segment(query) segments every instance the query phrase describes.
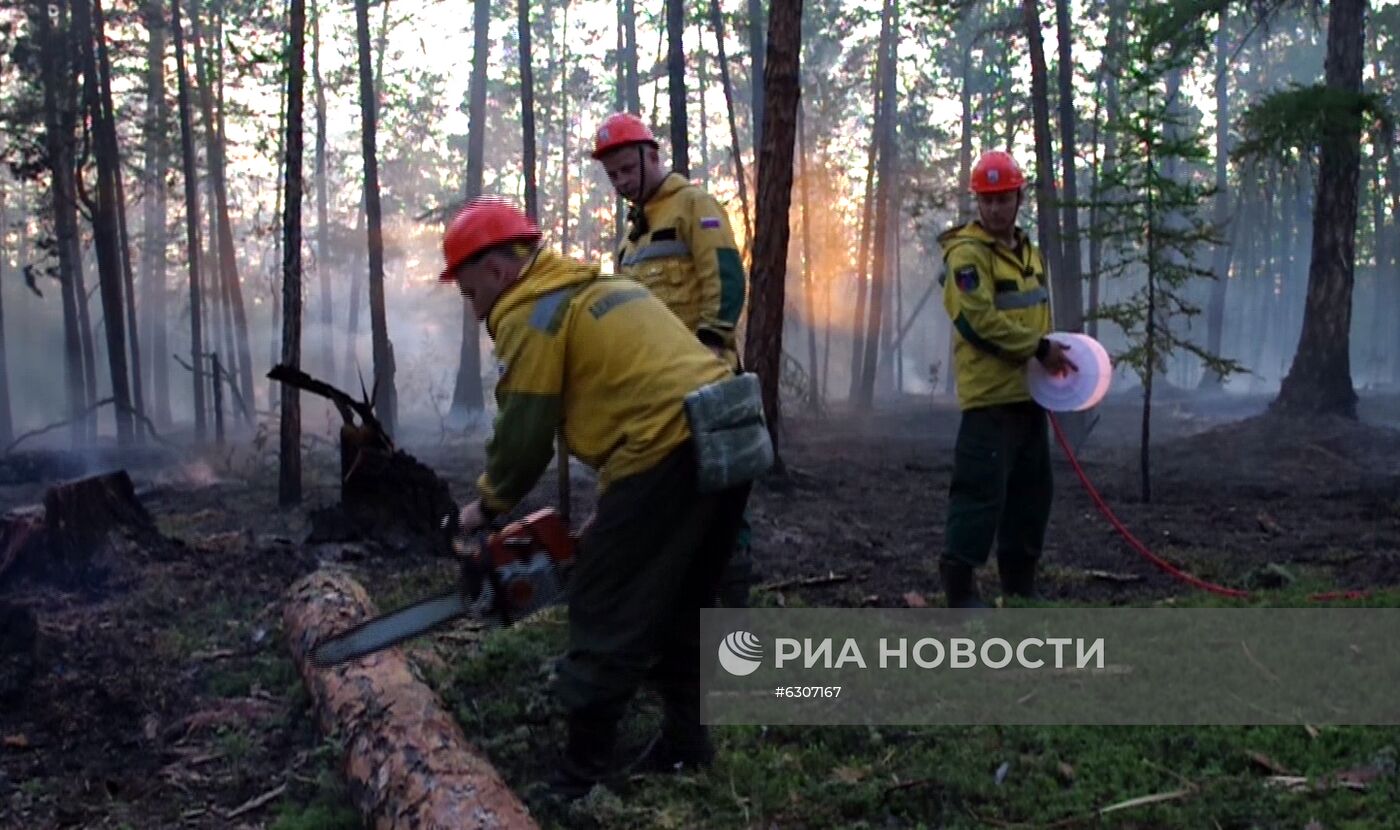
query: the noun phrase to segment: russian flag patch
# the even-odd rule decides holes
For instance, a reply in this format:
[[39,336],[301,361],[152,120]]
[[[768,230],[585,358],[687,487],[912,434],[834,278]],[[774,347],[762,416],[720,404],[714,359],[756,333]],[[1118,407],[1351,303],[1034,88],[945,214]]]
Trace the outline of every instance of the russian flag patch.
[[721,219],[718,217],[702,217],[700,220],[700,227],[703,229],[717,229],[721,227]]

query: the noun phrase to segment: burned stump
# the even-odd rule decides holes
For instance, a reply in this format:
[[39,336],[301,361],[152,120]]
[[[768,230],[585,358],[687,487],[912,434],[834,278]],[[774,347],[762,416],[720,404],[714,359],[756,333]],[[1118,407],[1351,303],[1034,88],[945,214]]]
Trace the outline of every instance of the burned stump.
[[299,370],[280,365],[268,372],[268,377],[332,401],[344,421],[340,433],[341,498],[339,504],[312,512],[308,543],[371,540],[394,550],[414,549],[438,555],[450,555],[453,525],[444,526],[444,517],[455,523],[458,508],[445,481],[413,456],[397,449],[375,416],[370,401],[356,401],[346,393]]
[[341,738],[345,754],[343,766],[350,796],[370,827],[536,828],[526,808],[487,759],[469,743],[459,725],[428,686],[419,679],[401,649],[392,648],[330,668],[319,668],[309,656],[316,643],[378,613],[361,586],[342,572],[320,570],[301,579],[289,589],[283,609],[283,620],[291,653],[311,698],[323,733]]
[[150,515],[138,499],[130,476],[123,470],[54,485],[46,493],[41,508],[28,508],[12,512],[0,518],[0,579],[27,574],[68,587],[89,586],[104,579],[113,564],[112,551],[119,547],[140,549],[161,542],[162,538]]

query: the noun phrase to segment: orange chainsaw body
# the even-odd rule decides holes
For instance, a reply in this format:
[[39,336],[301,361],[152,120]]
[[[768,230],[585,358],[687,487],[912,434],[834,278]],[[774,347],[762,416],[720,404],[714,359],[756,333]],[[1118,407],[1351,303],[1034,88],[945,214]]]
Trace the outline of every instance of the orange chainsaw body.
[[495,583],[497,612],[508,621],[522,619],[560,596],[564,579],[575,558],[576,542],[562,516],[554,508],[543,508],[507,525],[487,538],[484,548],[478,553],[480,567],[491,574]]

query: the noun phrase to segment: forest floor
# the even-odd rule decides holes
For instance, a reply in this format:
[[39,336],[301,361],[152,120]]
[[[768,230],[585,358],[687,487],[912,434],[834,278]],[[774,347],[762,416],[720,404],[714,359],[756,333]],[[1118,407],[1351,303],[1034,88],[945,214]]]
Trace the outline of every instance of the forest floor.
[[[452,579],[449,562],[360,544],[305,545],[309,509],[335,501],[337,461],[319,441],[305,455],[305,508],[279,511],[271,456],[242,450],[196,458],[89,459],[88,472],[122,462],[170,545],[165,551],[120,551],[103,583],[72,591],[20,579],[0,587],[0,601],[32,608],[40,623],[38,650],[26,684],[0,692],[0,827],[359,827],[338,775],[336,743],[320,735],[282,638],[280,601],[291,582],[324,563],[348,567],[384,609],[435,591]],[[531,717],[544,693],[544,665],[563,643],[564,617],[557,613],[484,638],[454,628],[416,641],[408,650],[465,728],[547,827],[883,827],[954,826],[1295,827],[1398,826],[1400,730],[1388,728],[719,727],[720,760],[709,774],[678,779],[638,778],[562,811],[544,801],[539,787],[562,736],[561,725]],[[1372,604],[1400,605],[1400,434],[1400,397],[1365,397],[1359,421],[1296,422],[1263,415],[1266,398],[1181,398],[1159,402],[1153,421],[1151,503],[1139,499],[1139,402],[1127,397],[1108,400],[1080,455],[1085,469],[1123,522],[1164,557],[1192,573],[1231,586],[1263,590],[1252,602],[1297,605],[1306,589],[1378,589]],[[949,402],[906,398],[871,414],[790,415],[783,446],[790,479],[757,487],[750,508],[762,585],[753,596],[757,605],[888,606],[941,603],[937,573],[957,412]],[[1041,582],[1048,601],[1100,605],[1218,602],[1156,570],[1116,538],[1056,449],[1056,496]],[[483,435],[449,436],[424,428],[403,447],[439,471],[463,500],[480,465]],[[49,481],[9,478],[0,487],[2,509],[39,502]],[[638,750],[657,720],[653,702],[643,698],[629,724],[623,750]],[[1320,778],[1344,770],[1348,775],[1300,792],[1270,787],[1266,778],[1277,771]],[[575,468],[575,514],[591,509],[591,476]],[[552,473],[531,498],[534,505],[553,497]],[[1160,798],[1099,814],[1104,807],[1155,794]],[[994,568],[987,568],[983,593],[996,596]],[[825,584],[770,587],[826,575]],[[49,471],[65,478],[85,471],[70,465]]]

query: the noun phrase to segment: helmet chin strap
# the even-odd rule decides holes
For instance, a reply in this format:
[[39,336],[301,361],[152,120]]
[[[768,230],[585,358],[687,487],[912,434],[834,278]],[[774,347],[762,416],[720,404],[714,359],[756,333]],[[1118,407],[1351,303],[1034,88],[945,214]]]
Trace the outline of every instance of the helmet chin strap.
[[649,223],[646,216],[644,207],[647,194],[647,168],[645,158],[645,145],[639,142],[637,146],[639,166],[639,174],[638,197],[629,211],[628,218],[631,228],[628,235],[630,241],[635,242],[649,231]]

